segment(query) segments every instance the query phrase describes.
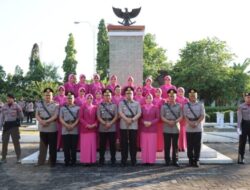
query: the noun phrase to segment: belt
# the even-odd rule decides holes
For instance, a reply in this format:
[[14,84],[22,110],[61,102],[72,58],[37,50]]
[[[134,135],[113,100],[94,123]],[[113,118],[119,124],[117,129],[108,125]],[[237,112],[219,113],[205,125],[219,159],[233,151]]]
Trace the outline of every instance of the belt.
[[133,118],[135,116],[129,115],[124,115],[128,118]]
[[72,124],[76,121],[74,120],[70,121],[64,121],[68,124]]
[[112,121],[114,119],[112,118],[101,118],[105,121]]
[[250,120],[242,120],[242,124],[245,124],[250,125]]
[[47,120],[51,117],[39,117],[43,120]]
[[191,121],[197,121],[199,119],[197,118],[187,118]]

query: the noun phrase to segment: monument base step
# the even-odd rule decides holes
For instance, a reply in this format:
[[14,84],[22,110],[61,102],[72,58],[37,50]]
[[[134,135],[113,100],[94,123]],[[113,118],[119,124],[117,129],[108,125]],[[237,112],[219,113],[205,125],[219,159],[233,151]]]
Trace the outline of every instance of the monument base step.
[[[233,160],[230,158],[205,145],[203,144],[202,146],[200,159],[200,163],[203,164],[228,164],[233,163]],[[21,163],[24,164],[33,164],[37,163],[39,150],[37,151],[32,154],[22,159]],[[188,163],[187,153],[185,152],[179,152],[179,161],[182,165]],[[160,163],[164,164],[165,163],[164,156],[164,152],[157,152],[157,156],[156,163]],[[63,152],[58,152],[57,155],[57,163],[64,163],[64,156]],[[118,163],[120,162],[121,158],[121,153],[117,151],[116,158]],[[110,155],[108,150],[105,155],[106,162],[110,160]],[[141,163],[141,154],[139,151],[137,154],[137,159],[138,163]],[[77,157],[78,162],[80,158],[80,154],[78,151],[77,156]],[[99,155],[97,152],[97,162],[99,159]],[[47,155],[47,161],[48,159],[48,153]]]

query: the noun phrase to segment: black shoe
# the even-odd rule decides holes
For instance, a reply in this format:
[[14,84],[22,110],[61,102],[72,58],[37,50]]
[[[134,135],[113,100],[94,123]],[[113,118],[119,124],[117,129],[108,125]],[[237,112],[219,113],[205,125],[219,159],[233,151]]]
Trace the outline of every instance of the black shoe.
[[69,163],[65,163],[64,166],[67,167],[69,166]]
[[53,168],[57,165],[55,163],[50,163],[50,168]]
[[132,166],[136,166],[138,164],[136,162],[132,162],[131,165]]
[[200,167],[200,162],[198,161],[194,161],[194,167]]
[[180,165],[178,161],[177,161],[173,163],[173,166],[180,167]]
[[238,155],[238,164],[245,164],[244,156],[240,155]]
[[169,161],[165,161],[165,166],[169,166],[170,164],[170,162]]
[[194,163],[192,159],[189,159],[189,163],[188,166],[191,167],[195,164]]
[[127,164],[124,162],[122,162],[121,165],[121,167],[126,167]]

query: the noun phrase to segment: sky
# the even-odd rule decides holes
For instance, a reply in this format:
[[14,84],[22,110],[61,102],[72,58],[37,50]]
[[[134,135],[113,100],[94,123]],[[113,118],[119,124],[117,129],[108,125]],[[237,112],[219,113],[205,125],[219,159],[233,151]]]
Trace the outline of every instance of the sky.
[[[66,55],[64,49],[67,43],[69,33],[73,33],[77,53],[76,58],[78,62],[77,70],[77,74],[85,74],[89,80],[95,71],[96,37],[98,24],[101,19],[104,19],[106,24],[118,24],[119,18],[115,16],[112,10],[112,6],[119,8],[123,8],[127,7],[130,11],[133,8],[141,7],[141,13],[134,19],[137,25],[145,25],[145,34],[150,33],[155,35],[158,45],[167,50],[166,54],[169,60],[174,62],[179,59],[179,50],[185,47],[186,43],[203,39],[216,37],[226,42],[231,51],[237,55],[234,61],[241,64],[246,58],[250,57],[250,32],[249,21],[250,15],[249,6],[250,2],[247,0],[156,0],[152,1],[148,0],[0,0],[0,65],[2,65],[6,73],[14,73],[15,67],[17,65],[21,66],[25,73],[28,71],[29,61],[32,47],[35,42],[40,46],[40,55],[41,61],[47,64],[52,63],[59,68],[59,72],[63,77],[63,72],[61,67]],[[81,21],[79,25],[74,24],[75,21]]]

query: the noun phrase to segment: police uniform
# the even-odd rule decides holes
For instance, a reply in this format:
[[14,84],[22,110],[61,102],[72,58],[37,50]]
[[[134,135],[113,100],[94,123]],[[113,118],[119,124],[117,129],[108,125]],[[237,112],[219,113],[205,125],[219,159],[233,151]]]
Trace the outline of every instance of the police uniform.
[[[239,149],[238,153],[239,153],[238,159],[238,163],[240,164],[244,164],[245,144],[246,145],[247,138],[250,139],[250,104],[249,106],[246,102],[242,104],[241,104],[238,109],[237,114],[237,121],[238,127],[237,125],[239,132],[240,130],[239,143]],[[250,96],[250,93],[245,93],[244,95],[245,97]]]
[[[129,100],[125,99],[119,103],[119,113],[121,117],[120,122],[121,148],[121,152],[122,158],[121,163],[124,167],[126,165],[128,156],[128,147],[130,151],[131,161],[131,165],[136,165],[137,142],[138,119],[141,114],[141,107],[138,101],[133,100]],[[131,87],[126,87],[124,90],[125,93],[133,93],[134,89]],[[122,114],[125,118],[132,119],[132,123],[128,126],[122,116]]]
[[[11,135],[11,137],[14,145],[15,153],[16,151],[17,160],[18,164],[20,161],[21,151],[19,139],[20,139],[20,131],[19,133],[20,120],[24,117],[23,115],[22,108],[15,102],[11,103],[6,103],[2,108],[2,118],[3,124],[2,143],[2,161],[5,162],[6,162],[6,158],[7,154],[9,139]],[[8,94],[7,97],[13,99],[14,101],[14,97],[12,94]]]
[[[172,145],[172,157],[173,165],[178,166],[179,166],[178,159],[178,141],[180,126],[179,121],[178,119],[183,116],[180,104],[176,103],[174,104],[166,103],[162,105],[161,110],[161,117],[169,121],[174,121],[177,123],[173,126],[171,126],[166,122],[164,122],[163,130],[164,132],[164,139],[165,155],[165,159],[166,165],[169,165],[170,161],[170,155],[171,143]],[[170,89],[167,93],[169,97],[172,96],[176,96],[177,91],[174,89]]]
[[[117,118],[117,108],[116,104],[112,103],[111,99],[110,98],[110,102],[103,102],[98,106],[97,113],[98,118],[99,122],[99,148],[100,148],[99,153],[100,155],[99,160],[99,164],[103,165],[105,161],[105,153],[106,149],[107,141],[109,141],[111,158],[111,163],[115,165],[116,159],[115,157],[116,153],[116,137],[115,139],[116,133],[116,122],[115,122]],[[103,92],[103,96],[111,96],[112,92],[110,89],[104,89]],[[111,127],[107,129],[104,123],[112,123]]]
[[[190,101],[190,102],[184,105],[184,115],[187,121],[186,131],[187,137],[187,153],[189,160],[189,165],[199,167],[199,162],[201,147],[201,143],[203,128],[203,124],[202,120],[204,119],[205,115],[205,111],[204,104],[195,100],[197,101],[194,102]],[[188,91],[189,95],[189,100],[192,96],[196,96],[196,100],[197,99],[197,92],[195,89],[191,89]],[[193,124],[194,125],[196,126],[194,128]],[[191,123],[192,125],[189,124]]]
[[[59,109],[59,105],[53,101],[47,103],[44,101],[42,101],[37,104],[36,115],[37,121],[41,120],[45,121],[50,119],[53,118],[53,120],[48,123],[48,124],[44,126],[39,121],[38,125],[38,129],[40,132],[40,139],[39,152],[38,161],[37,165],[43,165],[45,162],[47,153],[48,145],[49,147],[50,164],[52,167],[56,164],[57,152],[56,146],[57,144],[57,132],[56,119],[58,115]],[[50,88],[45,88],[44,90],[44,94],[54,93],[52,92],[54,91]]]
[[[67,124],[76,124],[72,130],[69,130],[65,127],[63,121],[62,123],[63,127],[62,128],[62,132],[63,146],[65,161],[65,165],[68,166],[69,164],[74,165],[75,165],[76,161],[76,156],[78,140],[78,127],[79,113],[80,107],[73,104],[71,105],[66,105],[60,108],[60,119],[61,119]],[[73,98],[74,96],[70,92],[67,94],[67,98]]]

